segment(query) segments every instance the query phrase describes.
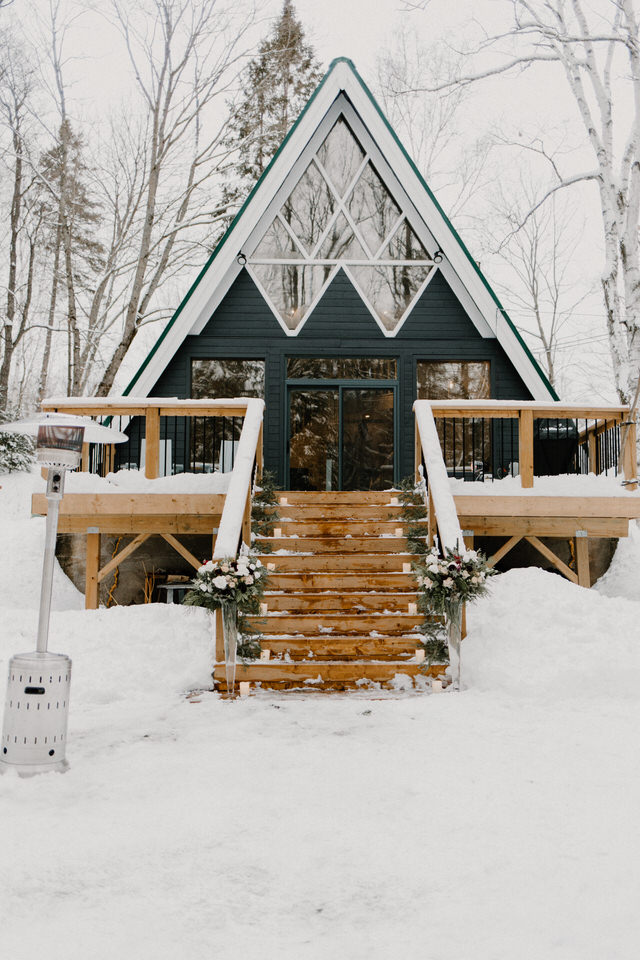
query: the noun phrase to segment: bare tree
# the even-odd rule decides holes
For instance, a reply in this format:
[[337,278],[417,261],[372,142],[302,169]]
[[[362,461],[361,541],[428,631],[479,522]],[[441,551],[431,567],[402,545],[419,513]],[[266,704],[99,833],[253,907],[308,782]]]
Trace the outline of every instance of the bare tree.
[[[252,7],[238,14],[218,0],[147,0],[134,11],[119,0],[112,0],[116,23],[122,33],[143,106],[144,119],[140,128],[126,127],[124,136],[132,141],[135,169],[128,176],[126,200],[116,187],[113,211],[120,224],[119,204],[123,201],[129,218],[128,236],[118,239],[119,226],[113,235],[118,249],[117,261],[106,257],[111,281],[105,277],[100,286],[101,296],[91,306],[94,317],[102,316],[101,332],[118,327],[117,341],[97,390],[100,395],[107,394],[140,325],[153,318],[153,299],[171,271],[193,253],[193,245],[180,248],[180,239],[211,225],[223,214],[200,189],[220,165],[225,152],[222,143],[224,126],[212,120],[212,105],[227,92],[242,51],[239,46],[255,15]],[[109,317],[105,316],[104,300],[110,289],[112,301]],[[115,290],[125,276],[125,289]],[[116,179],[122,185],[122,170]],[[122,255],[130,257],[123,266]],[[130,243],[135,233],[135,250]]]
[[517,315],[518,327],[537,345],[534,349],[553,387],[560,392],[564,369],[562,358],[565,344],[576,342],[580,334],[585,334],[584,325],[577,327],[578,310],[590,291],[580,293],[573,261],[584,227],[584,218],[574,214],[568,197],[552,196],[548,202],[527,216],[540,192],[529,168],[521,168],[517,185],[502,183],[492,201],[489,214],[484,221],[484,249],[502,263],[503,275],[496,285]]
[[[471,89],[453,84],[461,69],[461,55],[440,43],[425,46],[405,20],[394,35],[391,46],[377,58],[377,91],[387,116],[430,186],[447,205],[448,214],[459,222],[469,214],[468,203],[483,183],[487,170],[486,164],[492,144],[490,137],[484,135],[469,142],[464,124],[464,112],[470,98]],[[447,86],[448,95],[425,93],[425,89],[442,87]]]
[[[601,279],[609,340],[617,390],[622,401],[630,401],[640,369],[640,261],[638,238],[640,203],[640,32],[635,0],[612,0],[594,7],[579,0],[500,0],[504,9],[504,29],[498,34],[484,37],[467,56],[469,68],[444,82],[422,87],[427,92],[458,90],[491,76],[516,74],[537,64],[555,65],[559,82],[563,82],[574,100],[593,158],[593,167],[581,171],[567,169],[543,148],[540,152],[548,164],[552,179],[532,208],[530,215],[557,191],[583,182],[593,182],[598,190],[605,263]],[[407,5],[414,9],[428,7],[428,1]]]
[[11,190],[8,237],[8,270],[6,290],[6,313],[1,320],[0,341],[2,345],[2,359],[0,363],[0,410],[6,409],[9,397],[9,387],[14,353],[31,326],[30,319],[38,235],[41,218],[32,216],[33,180],[30,175],[27,145],[27,128],[33,82],[31,72],[26,66],[23,52],[15,46],[6,34],[3,38],[4,55],[3,70],[0,79],[0,116],[10,139],[5,158]]

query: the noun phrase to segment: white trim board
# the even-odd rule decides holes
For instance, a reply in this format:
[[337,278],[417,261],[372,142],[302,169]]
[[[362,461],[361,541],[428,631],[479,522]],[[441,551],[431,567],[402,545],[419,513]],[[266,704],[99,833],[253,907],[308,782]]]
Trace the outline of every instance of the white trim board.
[[200,333],[242,269],[237,262],[238,254],[252,251],[338,116],[343,114],[364,148],[370,154],[383,180],[427,250],[439,248],[445,257],[438,267],[482,337],[498,340],[535,399],[552,400],[549,388],[509,322],[500,312],[494,300],[446,219],[416,173],[350,62],[340,59],[334,63],[309,104],[286,139],[214,258],[194,288],[147,364],[133,382],[136,395],[146,397],[187,336]]

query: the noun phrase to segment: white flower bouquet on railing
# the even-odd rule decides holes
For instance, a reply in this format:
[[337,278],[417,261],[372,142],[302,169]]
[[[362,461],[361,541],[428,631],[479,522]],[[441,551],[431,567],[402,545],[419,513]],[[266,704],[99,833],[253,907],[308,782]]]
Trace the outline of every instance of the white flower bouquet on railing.
[[228,604],[234,604],[241,613],[257,615],[266,584],[266,569],[258,558],[250,555],[240,555],[239,557],[208,561],[199,568],[193,581],[193,587],[187,594],[184,601],[186,605],[202,606],[212,610]]
[[476,550],[453,551],[448,549],[442,557],[435,548],[414,564],[414,573],[419,588],[418,607],[425,616],[446,615],[446,641],[443,635],[444,624],[426,619],[422,629],[426,636],[423,644],[429,664],[447,659],[447,648],[455,650],[458,669],[458,679],[459,683],[460,649],[462,634],[462,612],[464,603],[474,601],[487,593],[487,580],[497,572],[487,564],[486,558]]
[[[187,605],[204,607],[211,611],[221,608],[223,625],[226,676],[228,693],[234,690],[237,655],[251,659],[259,656],[260,645],[246,621],[246,616],[259,614],[261,600],[264,594],[267,580],[267,570],[256,556],[245,554],[237,557],[208,561],[199,568],[193,581],[193,587],[186,595],[183,602]],[[239,631],[242,636],[242,644],[238,644]]]

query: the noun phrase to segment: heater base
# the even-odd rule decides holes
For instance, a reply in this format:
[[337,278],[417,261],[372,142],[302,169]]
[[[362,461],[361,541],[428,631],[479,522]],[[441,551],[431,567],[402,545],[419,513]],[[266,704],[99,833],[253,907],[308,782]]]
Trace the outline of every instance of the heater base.
[[13,770],[19,777],[24,778],[35,776],[42,773],[52,772],[65,773],[69,768],[69,762],[65,759],[53,764],[16,764],[0,760],[0,776]]

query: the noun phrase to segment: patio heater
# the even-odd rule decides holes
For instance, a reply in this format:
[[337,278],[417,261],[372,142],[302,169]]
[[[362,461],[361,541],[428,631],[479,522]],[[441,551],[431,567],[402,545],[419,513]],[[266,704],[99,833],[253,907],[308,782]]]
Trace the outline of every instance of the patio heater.
[[47,649],[59,506],[63,497],[66,471],[77,469],[80,464],[83,443],[118,443],[128,439],[126,435],[83,418],[47,413],[33,418],[2,425],[0,431],[37,436],[36,453],[37,462],[48,469],[46,495],[48,504],[36,651],[13,656],[9,662],[8,681],[0,754],[0,774],[13,766],[22,777],[51,770],[64,771],[68,766],[65,755],[72,660],[67,655],[52,653]]

